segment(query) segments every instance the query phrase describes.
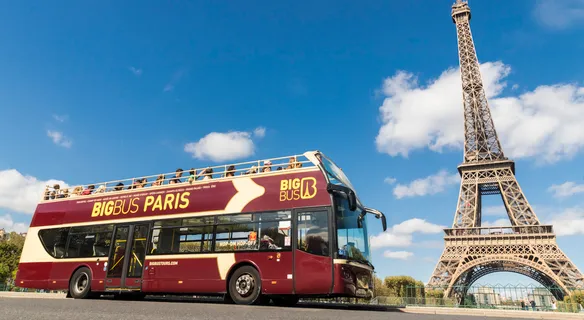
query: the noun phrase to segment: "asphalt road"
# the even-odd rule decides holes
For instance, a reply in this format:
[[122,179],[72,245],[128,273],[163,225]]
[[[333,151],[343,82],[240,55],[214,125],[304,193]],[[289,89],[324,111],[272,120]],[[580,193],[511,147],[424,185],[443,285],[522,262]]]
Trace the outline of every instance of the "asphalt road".
[[[167,320],[184,319],[194,320],[199,319],[251,319],[255,320],[266,319],[274,320],[285,319],[321,319],[342,320],[346,319],[357,320],[375,320],[379,319],[388,320],[403,320],[414,319],[427,320],[434,319],[467,320],[486,319],[486,317],[462,316],[424,315],[419,314],[405,313],[398,311],[369,311],[306,307],[283,308],[270,306],[245,306],[184,301],[121,301],[101,299],[97,300],[49,299],[14,298],[0,298],[0,319],[21,320],[72,319],[81,319],[85,320],[102,319],[106,320],[143,319]],[[509,318],[491,318],[487,319],[509,319]]]

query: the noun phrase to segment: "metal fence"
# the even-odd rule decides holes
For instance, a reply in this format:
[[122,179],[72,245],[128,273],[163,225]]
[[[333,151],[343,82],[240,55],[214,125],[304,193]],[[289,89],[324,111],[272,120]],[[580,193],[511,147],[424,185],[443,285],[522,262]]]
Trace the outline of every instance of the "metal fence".
[[[408,286],[405,291],[407,296],[399,297],[400,301],[408,306],[446,307],[512,310],[527,310],[532,311],[584,313],[584,288],[569,288],[571,295],[564,295],[564,289],[557,287],[548,287],[533,285],[516,285],[512,284],[502,285],[475,284],[471,286],[439,287],[421,286]],[[398,303],[394,297],[377,297],[378,301],[393,304]],[[445,291],[451,293],[445,298]]]

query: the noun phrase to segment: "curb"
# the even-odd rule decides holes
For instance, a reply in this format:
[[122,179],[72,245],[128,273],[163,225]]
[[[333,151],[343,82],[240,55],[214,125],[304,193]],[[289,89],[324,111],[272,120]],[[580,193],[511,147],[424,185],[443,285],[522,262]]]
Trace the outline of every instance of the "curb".
[[60,293],[47,293],[27,292],[0,292],[0,298],[17,298],[50,299],[65,299],[67,295]]
[[523,310],[497,310],[475,309],[440,308],[424,307],[407,307],[402,309],[403,312],[408,313],[423,314],[446,315],[467,315],[489,317],[525,318],[526,319],[547,319],[554,320],[577,319],[584,320],[584,314],[575,313],[553,312],[521,311]]

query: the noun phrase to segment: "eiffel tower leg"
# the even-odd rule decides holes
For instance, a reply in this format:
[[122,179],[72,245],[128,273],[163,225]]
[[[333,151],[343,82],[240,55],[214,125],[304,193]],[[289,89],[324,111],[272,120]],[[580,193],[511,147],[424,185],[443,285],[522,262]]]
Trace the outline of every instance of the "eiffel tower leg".
[[480,226],[480,192],[475,178],[476,174],[464,172],[462,172],[462,178],[457,207],[453,224],[454,228],[468,228]]
[[504,176],[499,176],[499,187],[501,191],[501,195],[505,204],[506,209],[509,215],[512,225],[522,226],[525,225],[539,225],[539,222],[534,212],[522,191],[519,184],[510,168],[501,171],[509,171],[507,172],[503,172]]

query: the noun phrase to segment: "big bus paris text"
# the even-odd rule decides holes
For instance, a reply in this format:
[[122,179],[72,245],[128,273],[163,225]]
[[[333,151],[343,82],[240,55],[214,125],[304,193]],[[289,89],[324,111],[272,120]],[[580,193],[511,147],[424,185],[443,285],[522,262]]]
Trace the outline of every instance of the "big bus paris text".
[[[277,305],[295,304],[300,297],[372,297],[373,275],[365,216],[369,213],[380,219],[385,231],[386,223],[384,213],[362,206],[350,182],[341,169],[319,151],[312,151],[296,156],[195,170],[186,178],[177,170],[176,176],[157,175],[154,182],[148,183],[148,177],[102,183],[99,187],[75,188],[70,192],[56,186],[48,187],[33,216],[20,259],[16,281],[18,287],[51,290],[67,290],[70,297],[85,298],[106,294],[122,297],[141,297],[160,294],[215,294],[239,304],[253,304],[270,299]],[[283,161],[282,166],[275,170],[272,161]]]

